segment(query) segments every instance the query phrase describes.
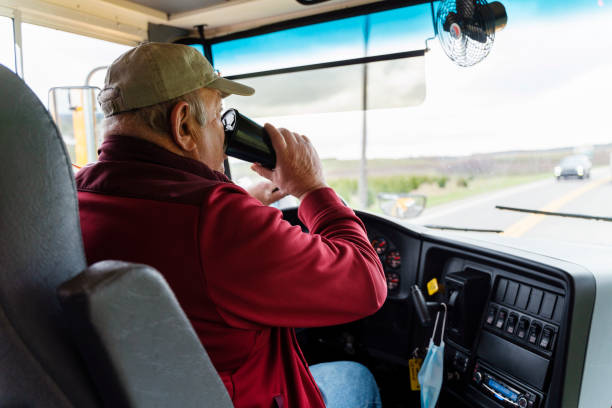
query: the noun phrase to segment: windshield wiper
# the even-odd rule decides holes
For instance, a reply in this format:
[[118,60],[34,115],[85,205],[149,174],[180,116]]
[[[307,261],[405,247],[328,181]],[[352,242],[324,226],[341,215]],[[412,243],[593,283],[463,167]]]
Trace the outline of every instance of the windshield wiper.
[[612,222],[612,217],[595,216],[580,214],[564,213],[545,211],[529,209],[502,206],[496,205],[496,209],[513,211],[531,213],[536,214],[556,216],[585,219],[594,220],[598,220]]
[[504,230],[488,229],[468,228],[437,225],[427,224],[423,226],[427,228],[428,228],[444,230],[463,231],[472,232],[479,232],[498,233],[502,233],[503,231]]

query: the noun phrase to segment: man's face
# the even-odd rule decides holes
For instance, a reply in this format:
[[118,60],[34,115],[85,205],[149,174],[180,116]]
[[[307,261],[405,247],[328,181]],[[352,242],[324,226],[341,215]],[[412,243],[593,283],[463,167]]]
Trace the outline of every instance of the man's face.
[[226,157],[224,150],[224,129],[221,121],[222,103],[221,95],[219,91],[212,89],[203,88],[198,91],[201,98],[204,103],[206,112],[206,122],[203,127],[198,124],[196,120],[192,117],[195,127],[199,130],[197,135],[198,159],[212,169],[218,171],[223,172],[224,168],[223,164]]

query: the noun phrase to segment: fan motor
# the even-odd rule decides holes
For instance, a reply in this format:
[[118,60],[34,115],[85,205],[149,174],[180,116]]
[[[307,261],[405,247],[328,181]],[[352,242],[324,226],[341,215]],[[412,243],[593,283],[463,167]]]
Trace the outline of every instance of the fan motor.
[[493,44],[496,32],[504,28],[507,23],[507,16],[504,5],[496,1],[489,4],[484,0],[443,0],[439,6],[436,18],[436,30],[441,44],[446,54],[460,66],[470,66],[479,62],[487,56]]

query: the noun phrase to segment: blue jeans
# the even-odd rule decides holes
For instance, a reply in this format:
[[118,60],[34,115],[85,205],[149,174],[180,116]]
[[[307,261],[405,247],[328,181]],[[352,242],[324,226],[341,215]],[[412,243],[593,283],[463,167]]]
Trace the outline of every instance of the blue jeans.
[[322,363],[311,366],[310,370],[321,392],[327,408],[381,408],[382,406],[378,388],[375,379],[369,370],[364,366],[358,363],[349,361],[339,361],[335,362]]

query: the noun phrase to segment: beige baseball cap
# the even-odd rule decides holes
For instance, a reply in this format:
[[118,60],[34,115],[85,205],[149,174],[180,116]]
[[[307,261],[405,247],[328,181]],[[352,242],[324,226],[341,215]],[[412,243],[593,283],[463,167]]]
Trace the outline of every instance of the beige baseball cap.
[[224,78],[219,76],[204,56],[194,48],[186,45],[150,42],[143,44],[130,50],[122,55],[110,65],[106,75],[104,88],[98,96],[98,101],[106,117],[119,113],[164,102],[204,87],[219,90],[224,97],[231,94],[244,95],[251,95],[255,92],[253,88]]

